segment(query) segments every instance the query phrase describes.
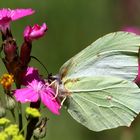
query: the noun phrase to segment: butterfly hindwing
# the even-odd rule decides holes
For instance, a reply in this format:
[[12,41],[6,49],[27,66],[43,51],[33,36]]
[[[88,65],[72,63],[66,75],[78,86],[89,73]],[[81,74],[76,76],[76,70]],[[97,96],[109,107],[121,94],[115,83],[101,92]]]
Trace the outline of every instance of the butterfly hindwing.
[[82,77],[78,79],[69,79],[65,84],[66,89],[71,93],[69,97],[67,99],[68,102],[67,107],[68,111],[72,117],[80,123],[89,128],[90,130],[97,131],[114,128],[120,126],[129,126],[136,116],[140,111],[140,89],[133,83],[119,78],[111,77]]

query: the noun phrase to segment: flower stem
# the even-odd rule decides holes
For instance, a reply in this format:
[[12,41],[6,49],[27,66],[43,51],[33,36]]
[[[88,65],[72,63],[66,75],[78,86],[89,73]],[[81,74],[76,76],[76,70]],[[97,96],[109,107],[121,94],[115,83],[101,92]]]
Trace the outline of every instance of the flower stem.
[[[23,126],[22,117],[22,108],[21,103],[18,103],[18,113],[19,125],[19,130],[21,131]],[[24,131],[21,133],[24,134]]]
[[[19,130],[21,131],[23,126],[22,117],[22,107],[21,103],[18,102],[18,112],[19,126]],[[21,86],[19,86],[21,85],[15,82],[17,89],[20,89]],[[24,134],[24,131],[22,131],[22,134]]]
[[[27,129],[26,140],[30,140],[33,134],[33,132],[37,123],[39,120],[39,118],[37,117],[35,118],[28,118],[30,121],[28,125],[27,124]],[[36,102],[31,102],[30,107],[38,109],[40,108],[40,100]]]
[[19,134],[22,134],[23,133],[25,128],[26,128],[30,121],[29,119],[26,124],[23,126],[22,130],[20,130]]
[[13,118],[16,123],[16,118],[15,113],[13,108],[11,111],[11,113]]

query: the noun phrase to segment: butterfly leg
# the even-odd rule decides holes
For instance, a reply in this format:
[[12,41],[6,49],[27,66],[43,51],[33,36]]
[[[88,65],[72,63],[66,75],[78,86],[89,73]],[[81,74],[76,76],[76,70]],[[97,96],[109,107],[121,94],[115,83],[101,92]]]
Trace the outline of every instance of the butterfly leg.
[[53,84],[54,86],[55,88],[56,86],[56,93],[54,97],[51,99],[53,100],[58,96],[59,92],[58,91],[58,86],[60,85],[57,84],[57,80],[54,80],[54,81],[49,84],[49,85],[48,84],[48,83],[45,84],[49,86],[50,88]]
[[55,80],[49,84],[49,87],[53,85],[57,80]]
[[56,93],[54,97],[53,96],[52,100],[56,99],[59,93],[59,89],[58,91],[59,87],[59,86],[60,85],[56,84]]
[[61,104],[61,108],[63,104],[67,97],[65,96],[61,102],[60,106]]

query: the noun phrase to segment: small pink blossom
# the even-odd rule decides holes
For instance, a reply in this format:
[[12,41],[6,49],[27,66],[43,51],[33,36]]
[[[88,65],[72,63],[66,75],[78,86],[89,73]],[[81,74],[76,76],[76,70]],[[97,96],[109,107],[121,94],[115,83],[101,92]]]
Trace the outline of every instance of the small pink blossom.
[[14,97],[15,95],[16,100],[22,103],[31,102],[37,102],[40,98],[42,102],[51,112],[53,112],[55,114],[59,115],[60,113],[59,114],[60,105],[58,101],[56,100],[58,99],[54,99],[55,93],[53,89],[47,85],[42,81],[33,80],[31,83],[24,88],[15,90],[14,93]]
[[17,20],[25,16],[27,16],[33,14],[35,11],[31,9],[17,9],[13,10],[8,8],[9,9],[4,8],[2,9],[0,9],[0,30],[4,32],[5,33],[8,28],[9,30],[10,26],[10,22],[13,21]]
[[24,37],[26,41],[31,41],[35,39],[37,39],[43,36],[44,36],[45,33],[48,29],[47,25],[44,23],[43,22],[42,26],[40,26],[37,24],[35,24],[32,28],[31,26],[27,26],[24,31]]
[[140,35],[140,28],[135,26],[125,26],[127,27],[123,27],[122,30],[123,31],[124,31],[137,34],[138,35]]
[[[126,32],[134,33],[138,35],[140,35],[140,27],[132,26],[127,26],[121,29],[124,31],[128,31]],[[136,73],[138,73],[135,79],[134,78],[134,82],[140,87],[140,60],[138,55],[138,72]],[[138,53],[139,55],[140,52],[140,48]]]
[[140,62],[138,62],[138,73],[135,79],[134,78],[134,82],[140,87]]

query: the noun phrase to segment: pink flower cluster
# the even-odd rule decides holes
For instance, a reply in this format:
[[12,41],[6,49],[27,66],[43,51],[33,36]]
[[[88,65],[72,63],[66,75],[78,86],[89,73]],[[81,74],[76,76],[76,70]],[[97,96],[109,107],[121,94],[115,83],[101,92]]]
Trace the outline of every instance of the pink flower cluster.
[[[8,9],[1,9],[0,12],[0,30],[4,33],[2,34],[6,34],[7,29],[10,30],[10,25],[11,21],[14,21],[24,17],[25,16],[27,16],[33,14],[35,11],[31,9],[18,9],[14,10]],[[37,24],[35,24],[32,28],[31,26],[27,26],[24,31],[24,36],[25,40],[30,41],[35,40],[33,39],[37,39],[43,36],[48,29],[47,25],[44,23],[43,22],[42,26],[40,26]]]
[[[32,67],[26,67],[28,66],[28,60],[26,65],[22,65],[27,68],[26,71],[23,72],[24,77],[22,77],[22,85],[26,86],[23,88],[14,90],[14,95],[16,100],[22,103],[31,102],[36,102],[39,100],[41,100],[44,105],[52,112],[57,115],[59,114],[60,104],[57,98],[53,98],[55,97],[55,90],[39,76],[38,71],[38,70]],[[10,37],[12,37],[11,31],[10,26],[11,21],[14,21],[26,16],[33,14],[35,11],[31,9],[18,9],[14,10],[8,9],[1,9],[0,12],[0,29],[2,33],[3,37],[3,41],[6,40],[9,36],[9,32],[11,35]],[[43,36],[48,29],[47,25],[44,22],[41,27],[37,24],[35,24],[32,28],[31,26],[27,26],[24,31],[24,41],[22,49],[20,56],[22,55],[24,60],[25,59],[26,59],[28,53],[28,58],[30,61],[31,43],[34,39],[37,39]],[[11,43],[10,49],[15,51],[17,50],[13,48],[17,46],[12,46]],[[10,56],[9,51],[6,51],[7,58]],[[9,47],[5,46],[4,49],[5,51],[7,47],[9,50]],[[19,63],[22,64],[20,59]],[[21,53],[24,53],[24,55],[22,54]],[[19,59],[15,59],[18,60],[19,60]]]
[[17,101],[22,102],[20,103],[32,102],[36,102],[41,99],[42,103],[52,112],[57,115],[59,114],[60,104],[56,97],[54,99],[55,93],[54,89],[51,88],[48,83],[45,83],[45,81],[41,79],[38,73],[37,69],[36,69],[32,67],[28,67],[24,78],[23,85],[27,85],[26,86],[25,88],[17,89],[14,91],[14,95]]

